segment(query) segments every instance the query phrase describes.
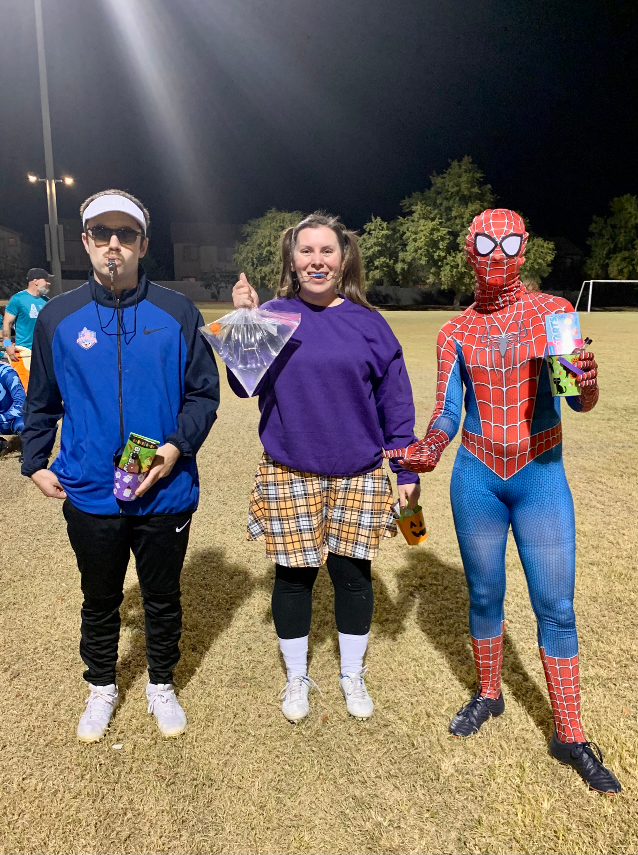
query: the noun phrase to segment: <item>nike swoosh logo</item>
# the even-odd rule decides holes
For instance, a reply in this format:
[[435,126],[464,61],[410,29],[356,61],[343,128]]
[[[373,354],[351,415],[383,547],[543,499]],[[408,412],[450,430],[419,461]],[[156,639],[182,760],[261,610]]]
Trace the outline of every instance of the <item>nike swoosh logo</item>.
[[192,518],[190,518],[182,527],[178,528],[176,528],[176,532],[180,532],[188,526],[191,521]]
[[149,330],[144,327],[143,332],[146,335],[148,335],[161,330],[166,329],[165,327],[161,328],[157,328],[155,329]]

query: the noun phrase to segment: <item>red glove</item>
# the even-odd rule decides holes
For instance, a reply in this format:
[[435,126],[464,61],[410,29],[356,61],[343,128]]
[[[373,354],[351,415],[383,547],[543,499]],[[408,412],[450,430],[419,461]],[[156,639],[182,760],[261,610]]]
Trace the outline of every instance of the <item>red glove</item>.
[[449,438],[444,431],[435,429],[428,432],[423,440],[412,444],[406,448],[382,451],[385,458],[401,458],[400,465],[407,470],[418,472],[430,472],[435,468],[445,447],[449,444]]
[[583,352],[579,360],[574,364],[586,373],[577,377],[576,382],[580,389],[584,389],[597,386],[597,363],[592,352]]

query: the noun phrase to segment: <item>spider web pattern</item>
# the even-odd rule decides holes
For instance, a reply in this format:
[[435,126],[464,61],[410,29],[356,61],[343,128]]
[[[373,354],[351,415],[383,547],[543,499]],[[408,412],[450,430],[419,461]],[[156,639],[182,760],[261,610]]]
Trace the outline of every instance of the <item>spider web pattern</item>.
[[523,289],[514,301],[495,311],[487,313],[477,309],[475,304],[445,325],[439,335],[437,350],[439,368],[435,411],[430,423],[430,428],[443,411],[448,384],[458,356],[457,344],[462,352],[468,377],[477,402],[481,425],[480,435],[463,428],[462,442],[467,449],[503,479],[509,478],[535,458],[560,442],[562,435],[561,425],[531,435],[531,427],[541,370],[546,370],[543,357],[546,344],[544,317],[548,314],[571,310],[570,304],[562,299],[538,292],[528,293]]
[[562,742],[585,742],[580,716],[580,696],[579,663],[578,655],[568,659],[547,656],[542,647],[540,653],[544,669],[558,737]]
[[[506,209],[488,209],[473,219],[466,238],[465,247],[467,258],[475,273],[477,284],[476,295],[476,304],[488,310],[501,308],[516,300],[525,290],[518,278],[523,259],[528,237],[523,220],[516,212]],[[507,257],[499,247],[487,256],[479,256],[476,252],[474,242],[475,236],[480,233],[486,234],[499,241],[508,234],[519,234],[523,236],[521,248],[516,257]]]
[[495,699],[499,697],[501,692],[501,675],[503,655],[503,640],[504,624],[502,623],[500,635],[493,638],[481,639],[472,638],[473,653],[478,675],[481,696]]

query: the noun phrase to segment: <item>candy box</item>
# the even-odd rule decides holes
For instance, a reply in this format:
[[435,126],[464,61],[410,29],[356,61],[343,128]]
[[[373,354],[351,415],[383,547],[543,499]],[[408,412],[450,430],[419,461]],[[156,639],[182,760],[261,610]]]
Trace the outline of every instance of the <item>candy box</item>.
[[574,350],[582,348],[583,344],[578,313],[572,312],[568,313],[558,313],[545,316],[547,347],[547,355],[563,355],[572,354]]
[[573,396],[581,394],[576,381],[578,376],[583,373],[575,364],[581,357],[583,343],[578,314],[575,312],[550,314],[545,317],[547,344],[547,361],[552,392],[553,396]]
[[152,464],[160,443],[155,440],[131,432],[115,470],[114,483],[114,496],[124,501],[132,501],[136,498],[135,493],[137,488],[143,481]]

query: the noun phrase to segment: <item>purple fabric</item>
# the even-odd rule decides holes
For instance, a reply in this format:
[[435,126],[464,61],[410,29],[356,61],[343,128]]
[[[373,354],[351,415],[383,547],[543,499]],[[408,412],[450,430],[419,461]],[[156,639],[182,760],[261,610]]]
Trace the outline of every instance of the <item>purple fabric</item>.
[[137,496],[135,496],[135,492],[145,478],[145,474],[137,474],[129,473],[115,466],[114,488],[113,492],[117,499],[124,501],[133,501],[137,500]]
[[[382,465],[382,449],[403,448],[416,440],[414,432],[415,412],[411,387],[399,342],[380,313],[369,310],[346,299],[338,306],[327,308],[313,306],[296,297],[271,300],[263,306],[273,311],[301,312],[302,321],[257,388],[261,416],[259,432],[265,450],[275,461],[295,469],[322,475],[347,477],[371,471]],[[394,461],[389,461],[399,484],[418,483],[418,474],[404,470]],[[248,396],[231,371],[227,371],[229,383],[239,398]]]

